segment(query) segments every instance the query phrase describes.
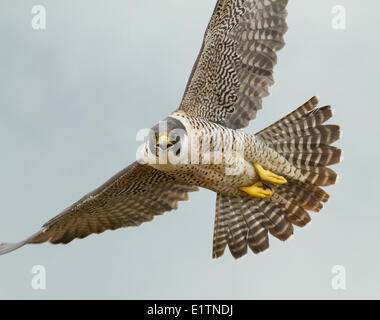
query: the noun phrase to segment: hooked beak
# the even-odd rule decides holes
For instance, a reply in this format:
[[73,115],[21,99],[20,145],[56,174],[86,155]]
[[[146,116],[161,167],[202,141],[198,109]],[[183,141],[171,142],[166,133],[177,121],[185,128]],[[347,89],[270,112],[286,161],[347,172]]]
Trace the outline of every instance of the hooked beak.
[[156,148],[158,147],[163,151],[167,150],[169,147],[173,146],[173,144],[169,139],[167,136],[160,136],[157,142],[156,143]]

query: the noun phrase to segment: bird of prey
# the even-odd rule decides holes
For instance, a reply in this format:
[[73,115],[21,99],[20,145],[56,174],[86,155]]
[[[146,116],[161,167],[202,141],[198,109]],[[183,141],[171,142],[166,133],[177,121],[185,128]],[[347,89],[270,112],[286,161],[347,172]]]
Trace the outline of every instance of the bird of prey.
[[257,111],[262,108],[262,99],[269,95],[268,88],[274,84],[273,69],[277,62],[277,51],[284,47],[284,35],[287,30],[287,0],[218,0],[205,34],[202,47],[190,77],[180,107],[151,129],[137,161],[117,174],[100,187],[96,189],[43,225],[40,231],[23,241],[14,244],[4,243],[0,245],[0,255],[12,251],[26,244],[49,242],[56,244],[66,244],[77,238],[84,238],[91,234],[127,227],[137,226],[152,220],[156,216],[177,208],[178,201],[188,200],[188,193],[206,188],[217,193],[212,258],[221,258],[227,246],[235,259],[245,256],[249,249],[256,254],[265,251],[269,246],[268,233],[285,242],[292,234],[294,226],[303,227],[311,221],[308,211],[319,212],[330,196],[320,187],[336,184],[338,176],[329,166],[341,162],[342,150],[330,145],[340,138],[340,126],[323,124],[333,115],[331,106],[318,107],[318,99],[314,97],[280,120],[254,135],[242,131],[256,116]]

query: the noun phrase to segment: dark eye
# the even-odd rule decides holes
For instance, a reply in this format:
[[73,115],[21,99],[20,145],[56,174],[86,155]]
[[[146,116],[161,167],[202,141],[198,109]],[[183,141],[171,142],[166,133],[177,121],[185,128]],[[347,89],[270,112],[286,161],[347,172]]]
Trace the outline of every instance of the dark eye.
[[180,136],[174,136],[176,137],[172,140],[171,140],[173,144],[175,144],[179,142],[180,140]]
[[179,135],[177,135],[173,137],[171,141],[172,141],[172,142],[175,147],[175,155],[177,156],[179,155],[181,151],[181,147],[180,144],[177,144],[181,139]]

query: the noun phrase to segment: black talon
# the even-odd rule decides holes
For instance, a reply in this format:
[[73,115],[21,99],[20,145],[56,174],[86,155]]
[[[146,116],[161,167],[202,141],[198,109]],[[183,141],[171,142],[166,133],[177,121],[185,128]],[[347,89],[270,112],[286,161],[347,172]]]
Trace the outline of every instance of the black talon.
[[262,182],[263,186],[264,191],[265,190],[270,189],[272,191],[274,191],[271,185],[268,184],[264,182]]

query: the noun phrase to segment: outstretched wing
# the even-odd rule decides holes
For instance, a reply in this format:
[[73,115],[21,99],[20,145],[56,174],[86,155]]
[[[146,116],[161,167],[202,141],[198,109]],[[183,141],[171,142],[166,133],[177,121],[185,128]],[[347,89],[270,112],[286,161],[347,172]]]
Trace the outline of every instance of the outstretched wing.
[[268,87],[274,84],[273,69],[277,61],[276,52],[285,46],[284,35],[287,30],[286,18],[287,14],[286,8],[288,0],[218,0],[217,4],[205,34],[203,45],[190,77],[180,108],[191,116],[202,117],[234,129],[246,127],[256,116],[257,110],[262,109],[262,99],[269,95]]
[[113,177],[103,185],[86,196],[43,225],[41,230],[26,240],[13,244],[0,244],[0,255],[14,250],[26,244],[48,242],[56,244],[66,244],[76,238],[84,238],[93,233],[101,233],[107,230],[113,230],[124,227],[138,226],[145,222],[151,221],[155,216],[177,208],[177,201],[188,200],[188,192],[197,191],[197,187],[181,183],[165,173],[146,165],[141,165],[136,162],[131,165]]

